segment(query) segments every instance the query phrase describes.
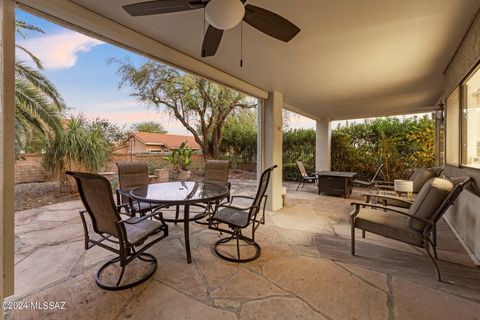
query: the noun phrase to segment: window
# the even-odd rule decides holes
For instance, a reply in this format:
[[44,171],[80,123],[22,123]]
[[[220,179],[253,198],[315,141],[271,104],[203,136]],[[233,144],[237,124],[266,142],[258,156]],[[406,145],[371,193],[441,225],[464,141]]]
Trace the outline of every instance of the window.
[[460,138],[459,134],[460,130],[459,129],[460,121],[459,117],[460,111],[460,90],[458,86],[448,97],[446,103],[446,154],[445,152],[446,160],[445,158],[447,164],[457,166],[460,164],[459,157],[460,153],[459,144]]
[[477,68],[469,78],[464,83],[462,87],[462,164],[465,166],[480,169],[480,68]]

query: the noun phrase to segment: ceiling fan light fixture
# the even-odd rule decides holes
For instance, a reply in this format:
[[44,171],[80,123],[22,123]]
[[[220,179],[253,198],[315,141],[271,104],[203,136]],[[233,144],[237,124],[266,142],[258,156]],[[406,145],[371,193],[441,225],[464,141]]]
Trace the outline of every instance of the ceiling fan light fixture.
[[222,30],[228,30],[233,28],[239,24],[244,17],[245,13],[245,8],[242,2],[238,0],[211,0],[205,8],[205,16],[208,23],[217,29]]

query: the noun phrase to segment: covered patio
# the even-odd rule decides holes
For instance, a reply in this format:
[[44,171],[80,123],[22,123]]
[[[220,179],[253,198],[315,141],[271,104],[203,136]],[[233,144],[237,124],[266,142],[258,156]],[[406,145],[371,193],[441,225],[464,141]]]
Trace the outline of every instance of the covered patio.
[[[439,225],[439,259],[445,282],[439,284],[434,277],[433,266],[424,252],[411,246],[367,233],[366,239],[359,239],[356,257],[350,255],[350,228],[349,224],[350,202],[361,199],[362,189],[355,189],[351,199],[316,195],[314,186],[307,185],[304,190],[295,191],[296,184],[286,183],[288,204],[277,212],[268,212],[266,224],[258,232],[258,242],[262,244],[263,254],[258,260],[243,264],[224,262],[213,253],[213,244],[221,235],[202,226],[193,224],[191,240],[193,264],[186,264],[182,226],[171,226],[171,235],[150,250],[159,260],[159,267],[152,280],[135,288],[117,293],[104,291],[96,286],[94,279],[96,270],[109,255],[97,248],[84,252],[78,210],[83,207],[79,200],[21,212],[17,215],[16,286],[16,298],[7,301],[65,301],[65,310],[15,310],[7,313],[7,319],[67,318],[86,319],[171,319],[184,318],[207,319],[350,319],[474,319],[480,310],[480,270],[476,269],[463,248],[444,222]],[[255,189],[255,181],[233,181],[233,194],[246,194],[243,190]]]
[[[193,263],[186,264],[181,226],[171,225],[169,237],[148,250],[158,259],[158,269],[152,278],[135,288],[117,292],[107,292],[96,286],[94,278],[99,264],[109,256],[97,248],[84,252],[78,211],[82,206],[79,201],[39,208],[14,214],[14,118],[15,6],[72,29],[241,91],[258,99],[258,173],[274,165],[282,166],[282,110],[287,109],[316,120],[316,171],[331,170],[331,121],[426,112],[436,115],[437,165],[443,166],[447,177],[471,176],[478,185],[480,173],[462,162],[461,94],[452,95],[476,68],[480,59],[480,4],[476,0],[444,1],[359,2],[303,1],[301,7],[294,1],[255,0],[248,1],[286,16],[302,28],[299,38],[288,44],[281,44],[247,28],[242,53],[235,29],[228,32],[216,57],[202,59],[200,50],[203,32],[202,11],[138,19],[126,15],[121,7],[134,1],[52,0],[0,0],[1,37],[0,42],[0,96],[2,100],[0,116],[0,191],[1,203],[0,298],[9,301],[65,302],[65,310],[13,310],[6,313],[8,319],[66,318],[137,319],[292,319],[476,319],[480,313],[480,271],[475,264],[480,257],[480,197],[472,190],[463,192],[438,226],[439,265],[444,276],[443,283],[436,280],[431,262],[423,252],[411,246],[367,233],[366,239],[358,238],[357,255],[351,257],[349,216],[352,200],[363,200],[360,189],[355,189],[350,199],[318,195],[311,186],[295,192],[296,184],[283,183],[281,170],[274,171],[268,192],[266,225],[260,227],[257,236],[263,253],[256,261],[240,264],[227,263],[214,255],[212,245],[220,236],[204,226],[192,224],[191,237]],[[254,193],[256,181],[234,185],[233,194]],[[282,192],[287,186],[287,205],[283,207]],[[239,52],[243,55],[243,67],[238,62]]]

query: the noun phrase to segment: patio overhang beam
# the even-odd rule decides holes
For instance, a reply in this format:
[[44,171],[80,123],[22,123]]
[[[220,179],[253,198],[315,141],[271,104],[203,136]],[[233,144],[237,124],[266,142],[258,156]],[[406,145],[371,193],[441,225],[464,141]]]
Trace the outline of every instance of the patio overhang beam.
[[177,50],[150,38],[123,25],[102,16],[85,8],[66,0],[19,0],[17,2],[20,8],[34,14],[45,18],[65,27],[88,35],[98,39],[127,49],[185,71],[227,86],[251,96],[263,99],[268,98],[268,92],[249,83],[233,76],[225,72]]

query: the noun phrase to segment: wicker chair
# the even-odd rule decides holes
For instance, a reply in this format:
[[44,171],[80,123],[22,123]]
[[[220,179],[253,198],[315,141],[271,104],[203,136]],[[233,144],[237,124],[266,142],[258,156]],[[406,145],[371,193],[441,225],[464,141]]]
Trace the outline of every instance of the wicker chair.
[[142,215],[156,208],[150,204],[139,202],[130,198],[129,195],[129,191],[133,188],[149,184],[148,167],[146,163],[136,162],[120,162],[116,163],[118,170],[119,189],[116,189],[117,201],[117,205],[121,205],[128,204],[129,213],[133,216],[138,213],[138,214]]
[[[439,178],[432,178],[424,185],[408,211],[395,207],[358,202],[351,203],[355,207],[351,214],[351,253],[355,256],[355,228],[362,229],[362,235],[364,238],[366,231],[415,246],[424,248],[434,264],[437,274],[438,281],[441,281],[441,277],[440,270],[436,261],[437,257],[436,244],[433,240],[437,222],[456,199],[470,179],[468,179],[454,186],[452,182]],[[432,255],[430,251],[430,245],[433,249],[435,259]]]
[[[155,273],[157,266],[157,261],[155,257],[145,251],[153,245],[168,236],[168,227],[162,219],[162,213],[158,212],[140,217],[128,217],[123,220],[114,201],[110,182],[104,177],[96,174],[73,172],[66,173],[75,178],[80,196],[86,210],[80,212],[85,234],[85,249],[87,250],[95,246],[101,247],[118,255],[101,266],[96,275],[96,282],[99,287],[108,290],[120,290],[130,288],[144,282]],[[135,260],[144,262],[147,268],[143,275],[137,276],[138,270],[135,270],[133,279],[128,279],[122,283],[126,267]],[[95,237],[91,237],[85,213],[88,213]],[[119,273],[118,278],[110,284],[101,278],[117,275]],[[154,216],[159,221],[147,219]],[[117,264],[121,267],[118,272]]]
[[303,162],[299,161],[296,162],[298,168],[300,172],[299,183],[296,189],[298,192],[298,190],[301,185],[303,190],[303,186],[304,188],[305,183],[315,183],[317,182],[317,178],[315,174],[308,174],[304,166]]
[[[247,262],[257,259],[261,253],[261,248],[255,241],[255,233],[260,224],[265,224],[265,209],[267,198],[266,191],[270,180],[271,172],[277,167],[276,165],[267,169],[262,173],[255,197],[239,196],[232,196],[230,202],[219,205],[215,207],[215,211],[213,215],[209,220],[209,229],[210,229],[230,234],[231,236],[218,240],[215,244],[215,251],[217,255],[223,259],[234,262]],[[236,241],[236,257],[231,257],[219,251],[221,246],[228,246],[229,241]],[[248,247],[252,247],[256,250],[252,256],[245,258],[241,258],[240,245],[240,240],[246,243]],[[252,204],[244,208],[232,205],[233,201],[238,198],[252,200]],[[251,237],[247,237],[242,234],[242,230],[250,226],[252,229],[252,233]],[[221,227],[222,223],[228,225],[229,229]],[[261,212],[261,216],[257,215]]]

